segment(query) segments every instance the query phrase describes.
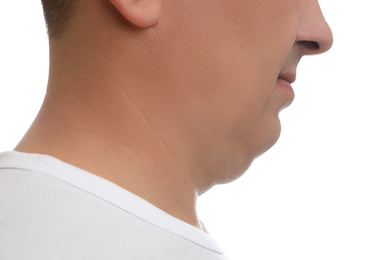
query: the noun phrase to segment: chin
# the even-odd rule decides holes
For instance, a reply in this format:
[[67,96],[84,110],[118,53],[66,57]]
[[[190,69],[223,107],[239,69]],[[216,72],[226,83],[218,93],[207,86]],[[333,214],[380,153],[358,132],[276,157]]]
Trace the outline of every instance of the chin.
[[253,156],[254,159],[260,156],[266,152],[275,145],[275,144],[278,140],[281,134],[281,124],[278,116],[277,118],[270,123],[267,124],[267,127],[264,127],[262,131],[259,131],[258,141],[254,143],[254,147],[252,147],[254,155]]
[[247,135],[244,142],[240,142],[238,146],[236,142],[235,148],[231,148],[232,153],[225,157],[219,166],[224,165],[217,171],[212,171],[215,173],[212,178],[208,179],[209,182],[198,191],[199,196],[215,185],[229,183],[241,177],[248,169],[256,158],[260,156],[270,149],[275,144],[279,138],[281,133],[281,126],[279,118],[276,119],[265,125],[261,131],[257,131],[255,139],[252,134],[251,139],[247,138],[251,135]]

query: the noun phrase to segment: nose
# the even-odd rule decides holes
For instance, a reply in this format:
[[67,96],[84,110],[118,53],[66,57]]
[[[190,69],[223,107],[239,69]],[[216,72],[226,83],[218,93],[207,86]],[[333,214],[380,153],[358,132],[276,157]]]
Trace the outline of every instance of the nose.
[[302,46],[303,51],[303,55],[313,55],[322,53],[328,51],[331,47],[333,43],[333,37],[332,32],[322,13],[322,12],[317,0],[298,0],[299,23],[299,27],[296,40],[298,44]]

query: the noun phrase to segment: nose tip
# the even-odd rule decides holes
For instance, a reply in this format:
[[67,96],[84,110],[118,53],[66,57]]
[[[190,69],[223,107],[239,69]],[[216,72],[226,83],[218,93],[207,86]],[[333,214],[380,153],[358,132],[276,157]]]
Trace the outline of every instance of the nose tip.
[[300,20],[300,24],[296,40],[300,45],[304,47],[303,51],[304,55],[313,55],[323,53],[327,51],[332,47],[333,43],[333,35],[331,30],[322,13],[320,8],[318,4],[314,7],[307,9],[311,9],[304,13]]
[[334,40],[332,31],[327,22],[325,20],[326,27],[324,29],[323,36],[324,34],[324,39],[322,41],[322,47],[320,44],[320,50],[321,52],[325,52],[331,49]]
[[327,24],[326,28],[318,28],[316,25],[316,29],[310,28],[310,24],[307,28],[301,29],[301,34],[297,38],[297,42],[304,47],[304,55],[312,55],[319,54],[323,53],[327,51],[332,48],[333,42],[333,35],[331,29]]

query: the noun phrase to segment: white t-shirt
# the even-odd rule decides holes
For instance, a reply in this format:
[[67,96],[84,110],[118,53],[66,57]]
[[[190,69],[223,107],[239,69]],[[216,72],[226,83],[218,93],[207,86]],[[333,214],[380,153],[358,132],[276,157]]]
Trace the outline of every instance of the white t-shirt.
[[46,155],[11,152],[0,153],[0,259],[9,260],[99,260],[204,260],[227,260],[216,242],[206,233],[166,213],[139,197],[107,180]]

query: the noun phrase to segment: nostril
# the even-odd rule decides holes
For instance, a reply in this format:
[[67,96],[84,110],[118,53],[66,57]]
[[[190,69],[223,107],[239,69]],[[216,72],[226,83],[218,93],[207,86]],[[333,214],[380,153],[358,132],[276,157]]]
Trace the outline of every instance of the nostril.
[[309,50],[317,50],[321,47],[319,45],[316,41],[312,41],[302,40],[303,41],[298,41],[298,45],[299,44],[303,46]]

